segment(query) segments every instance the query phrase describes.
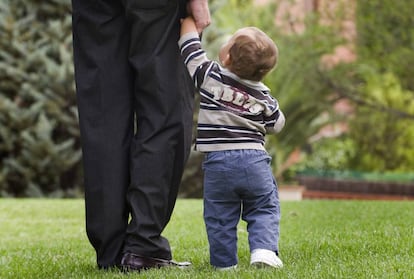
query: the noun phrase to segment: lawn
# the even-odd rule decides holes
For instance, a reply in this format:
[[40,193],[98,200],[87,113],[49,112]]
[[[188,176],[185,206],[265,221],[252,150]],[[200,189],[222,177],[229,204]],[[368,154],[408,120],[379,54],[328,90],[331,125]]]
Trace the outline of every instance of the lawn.
[[84,226],[84,208],[82,200],[61,200],[39,199],[28,200],[0,199],[0,278],[192,278],[371,278],[414,278],[414,202],[356,201],[318,201],[282,202],[282,214],[280,248],[280,256],[286,266],[281,270],[251,268],[248,264],[249,258],[246,229],[244,223],[239,224],[239,270],[224,273],[216,271],[209,266],[208,246],[202,218],[202,200],[178,200],[173,217],[164,234],[169,239],[176,260],[191,260],[194,266],[187,270],[171,269],[152,270],[138,274],[124,274],[118,271],[100,271],[96,269],[94,253],[86,238]]

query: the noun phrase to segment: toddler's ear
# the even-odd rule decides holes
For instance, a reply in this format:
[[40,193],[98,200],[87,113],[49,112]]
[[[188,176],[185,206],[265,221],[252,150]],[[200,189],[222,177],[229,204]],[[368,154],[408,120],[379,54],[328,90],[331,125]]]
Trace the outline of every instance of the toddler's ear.
[[228,66],[229,65],[231,61],[230,56],[228,53],[223,60],[222,58],[221,64],[224,66]]

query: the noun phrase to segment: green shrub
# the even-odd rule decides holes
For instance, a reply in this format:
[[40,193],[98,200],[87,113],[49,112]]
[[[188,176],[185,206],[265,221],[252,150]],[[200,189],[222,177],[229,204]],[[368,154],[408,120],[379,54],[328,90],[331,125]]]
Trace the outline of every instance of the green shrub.
[[358,1],[356,17],[358,38],[357,43],[357,51],[360,59],[374,65],[382,72],[393,72],[400,80],[404,88],[414,91],[414,81],[412,77],[414,74],[414,57],[413,53],[414,45],[414,18],[411,13],[414,9],[414,1],[408,0],[402,0],[398,1],[390,0],[371,0],[369,1]]
[[75,100],[73,71],[70,2],[66,1],[2,0],[0,6],[0,196],[64,196],[80,186],[80,154],[78,124]]

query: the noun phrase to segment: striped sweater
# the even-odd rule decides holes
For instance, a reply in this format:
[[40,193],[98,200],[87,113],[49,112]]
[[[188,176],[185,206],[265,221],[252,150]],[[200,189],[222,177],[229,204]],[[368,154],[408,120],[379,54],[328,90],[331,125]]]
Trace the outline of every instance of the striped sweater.
[[201,45],[198,33],[187,33],[181,37],[178,43],[187,68],[200,94],[200,106],[197,129],[196,150],[203,152],[240,149],[255,149],[264,150],[265,134],[279,132],[284,124],[284,115],[279,109],[278,102],[270,94],[270,90],[261,82],[256,82],[242,79],[221,66],[217,62],[209,60]]

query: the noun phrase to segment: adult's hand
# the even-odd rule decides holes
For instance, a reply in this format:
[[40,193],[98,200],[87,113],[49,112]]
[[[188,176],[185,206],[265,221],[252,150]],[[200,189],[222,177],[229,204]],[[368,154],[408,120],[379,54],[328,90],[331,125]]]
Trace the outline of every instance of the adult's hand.
[[210,13],[208,4],[208,0],[189,0],[188,4],[188,8],[189,12],[192,16],[194,19],[198,33],[200,33],[201,34],[204,29],[211,23]]

